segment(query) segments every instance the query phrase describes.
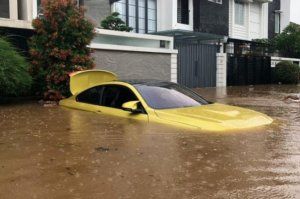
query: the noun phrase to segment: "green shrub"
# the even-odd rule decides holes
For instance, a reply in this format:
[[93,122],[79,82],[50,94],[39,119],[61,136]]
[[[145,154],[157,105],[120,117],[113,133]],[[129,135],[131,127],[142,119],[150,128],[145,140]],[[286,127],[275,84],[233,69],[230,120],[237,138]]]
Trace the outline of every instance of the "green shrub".
[[25,58],[20,55],[9,42],[2,38],[0,38],[0,96],[15,96],[27,94],[30,89],[32,80],[28,72],[28,64],[25,59]]
[[105,29],[118,31],[122,31],[129,32],[133,30],[133,28],[126,25],[126,23],[118,16],[121,15],[117,12],[115,12],[108,16],[102,21],[101,22],[101,27]]
[[275,77],[277,82],[280,82],[284,84],[297,84],[299,81],[300,74],[300,70],[299,66],[288,61],[282,61],[276,65],[275,72]]

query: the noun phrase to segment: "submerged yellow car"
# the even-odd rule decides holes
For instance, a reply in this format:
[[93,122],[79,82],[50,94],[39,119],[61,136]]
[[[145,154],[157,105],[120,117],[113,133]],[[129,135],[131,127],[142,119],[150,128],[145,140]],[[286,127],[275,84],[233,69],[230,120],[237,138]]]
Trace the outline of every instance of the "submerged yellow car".
[[102,114],[107,114],[151,122],[161,123],[185,128],[212,131],[222,131],[243,129],[261,126],[270,124],[274,121],[264,114],[243,108],[215,103],[210,103],[191,90],[174,83],[150,80],[137,80],[119,81],[116,75],[108,71],[94,70],[88,70],[74,73],[70,75],[70,90],[73,95],[69,98],[60,101],[60,105],[71,108],[95,112]]

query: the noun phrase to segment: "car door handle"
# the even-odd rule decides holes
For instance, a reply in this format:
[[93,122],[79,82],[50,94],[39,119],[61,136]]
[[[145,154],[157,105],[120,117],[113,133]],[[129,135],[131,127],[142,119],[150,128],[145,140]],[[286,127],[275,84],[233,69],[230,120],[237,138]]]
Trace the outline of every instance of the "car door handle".
[[102,113],[102,111],[100,110],[98,110],[95,112]]

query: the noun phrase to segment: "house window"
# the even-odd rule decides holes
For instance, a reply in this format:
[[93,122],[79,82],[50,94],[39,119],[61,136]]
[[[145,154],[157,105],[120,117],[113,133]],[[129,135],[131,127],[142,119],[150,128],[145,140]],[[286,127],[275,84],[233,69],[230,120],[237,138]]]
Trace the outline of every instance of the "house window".
[[222,0],[209,0],[207,1],[213,2],[218,4],[222,4]]
[[241,3],[235,2],[235,24],[242,25],[244,25],[245,8],[243,3]]
[[148,0],[148,17],[147,22],[148,28],[148,32],[155,32],[156,30],[156,20],[157,22],[156,17],[156,0]]
[[157,28],[157,5],[156,0],[120,0],[118,1],[113,3],[112,6],[112,12],[116,12],[120,13],[120,16],[123,21],[125,21],[128,26],[132,27],[134,32],[141,33],[147,33],[156,32]]
[[276,12],[275,15],[275,33],[280,33],[280,13]]
[[9,8],[9,0],[0,0],[0,18],[8,18],[10,17]]
[[112,7],[112,11],[114,12],[118,12],[120,14],[120,18],[124,21],[126,21],[127,18],[126,13],[127,13],[126,10],[126,0],[120,0],[120,1],[113,3]]
[[178,0],[177,3],[177,22],[183,24],[187,24],[188,26],[189,22],[189,0]]

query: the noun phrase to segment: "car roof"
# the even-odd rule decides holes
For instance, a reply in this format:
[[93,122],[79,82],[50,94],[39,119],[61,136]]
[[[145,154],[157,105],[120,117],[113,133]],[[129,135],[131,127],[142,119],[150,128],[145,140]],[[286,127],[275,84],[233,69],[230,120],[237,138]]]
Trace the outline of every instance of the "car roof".
[[176,84],[171,82],[166,81],[151,79],[131,79],[129,80],[119,80],[120,82],[124,82],[130,84],[134,86],[140,85],[153,86],[163,86]]

